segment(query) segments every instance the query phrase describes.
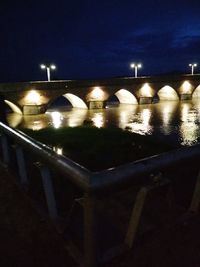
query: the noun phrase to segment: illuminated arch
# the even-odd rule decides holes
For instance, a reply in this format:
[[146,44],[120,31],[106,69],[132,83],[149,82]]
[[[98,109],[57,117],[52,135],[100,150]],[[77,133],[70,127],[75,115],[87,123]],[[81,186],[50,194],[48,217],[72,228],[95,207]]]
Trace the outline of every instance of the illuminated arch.
[[200,98],[200,85],[193,91],[192,98]]
[[116,97],[118,98],[120,103],[125,104],[138,104],[138,102],[136,98],[132,93],[125,89],[121,89],[115,93]]
[[152,87],[147,83],[144,83],[140,89],[139,92],[140,92],[140,96],[143,97],[153,97],[154,93],[154,91]]
[[87,109],[88,108],[84,101],[80,98],[73,94],[68,93],[64,95],[63,95],[72,105],[73,107],[78,108],[83,108]]
[[158,91],[157,95],[158,94],[160,100],[179,100],[179,97],[176,91],[171,87],[167,85],[163,87]]
[[11,109],[14,113],[22,114],[22,112],[18,106],[11,102],[7,100],[5,100],[5,102]]

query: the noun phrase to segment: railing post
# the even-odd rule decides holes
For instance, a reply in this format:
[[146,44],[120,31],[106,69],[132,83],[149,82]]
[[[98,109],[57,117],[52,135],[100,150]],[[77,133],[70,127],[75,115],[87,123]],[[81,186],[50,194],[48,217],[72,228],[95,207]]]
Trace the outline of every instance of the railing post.
[[130,249],[132,247],[135,237],[136,233],[140,220],[146,197],[148,192],[148,188],[146,187],[142,187],[137,194],[136,199],[132,212],[131,217],[125,239],[124,241],[126,247],[127,245]]
[[192,199],[189,210],[193,212],[198,212],[200,203],[200,170],[197,177],[196,183],[193,194]]
[[96,200],[95,197],[90,195],[91,194],[86,193],[84,196],[84,259],[85,267],[93,267],[97,266],[96,250],[95,233],[95,214],[94,216],[95,208],[95,204]]
[[50,218],[55,221],[58,217],[58,213],[57,210],[55,197],[52,183],[50,171],[47,167],[41,164],[38,164],[41,174],[42,178],[43,186],[44,191],[46,200],[47,201],[47,205]]
[[1,137],[2,153],[3,157],[3,161],[5,164],[9,164],[10,162],[10,155],[8,141],[8,137],[4,134],[2,134]]
[[28,185],[28,179],[27,174],[26,165],[24,157],[24,153],[23,149],[19,146],[16,146],[16,152],[17,162],[19,170],[20,182],[21,185],[26,186]]

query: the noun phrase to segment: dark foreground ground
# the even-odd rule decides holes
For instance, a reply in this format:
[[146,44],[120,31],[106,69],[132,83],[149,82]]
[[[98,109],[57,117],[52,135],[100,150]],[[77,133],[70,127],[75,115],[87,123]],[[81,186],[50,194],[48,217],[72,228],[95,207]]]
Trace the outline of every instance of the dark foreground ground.
[[[59,234],[56,234],[54,227],[39,216],[39,215],[34,209],[30,201],[18,188],[14,183],[14,181],[1,165],[0,168],[0,258],[0,267],[22,267],[57,266],[55,267],[67,266],[72,267],[77,266],[73,260],[68,254],[65,248],[65,244]],[[132,266],[137,267],[171,267],[175,266],[188,267],[200,267],[200,215],[190,217],[184,220],[178,221],[172,225],[155,231],[136,244],[133,250],[113,260],[105,265],[107,267],[128,267]]]

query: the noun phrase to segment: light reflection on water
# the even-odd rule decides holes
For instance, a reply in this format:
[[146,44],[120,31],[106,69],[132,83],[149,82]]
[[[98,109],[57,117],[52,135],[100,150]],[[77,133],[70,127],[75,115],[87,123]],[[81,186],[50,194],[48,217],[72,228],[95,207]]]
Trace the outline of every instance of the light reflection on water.
[[176,101],[164,101],[159,103],[148,105],[129,105],[109,106],[108,108],[99,110],[91,110],[71,108],[65,111],[52,110],[40,115],[24,116],[17,114],[8,114],[8,123],[13,127],[27,128],[35,130],[39,130],[48,127],[60,128],[64,126],[71,127],[79,126],[85,123],[89,123],[99,128],[102,127],[107,127],[111,125],[137,133],[145,135],[155,135],[156,137],[163,138],[169,142],[174,141],[184,145],[192,145],[200,140],[200,100],[195,100],[182,102]]

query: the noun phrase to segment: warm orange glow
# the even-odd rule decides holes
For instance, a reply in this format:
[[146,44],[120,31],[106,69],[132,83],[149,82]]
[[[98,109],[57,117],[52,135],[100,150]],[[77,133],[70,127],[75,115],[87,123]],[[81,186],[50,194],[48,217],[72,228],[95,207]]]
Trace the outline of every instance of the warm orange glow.
[[162,100],[179,100],[178,94],[176,92],[173,88],[167,85],[165,86],[158,91],[158,95],[161,101]]
[[131,131],[132,127],[132,123],[133,117],[136,113],[137,108],[138,110],[138,105],[125,105],[125,107],[124,105],[122,109],[122,107],[118,107],[117,111],[119,114],[119,127],[124,129],[128,126]]
[[198,119],[198,114],[194,112],[189,112],[192,110],[191,107],[191,103],[183,103],[181,107],[181,119],[182,123],[180,126],[180,133],[182,137],[182,144],[185,145],[191,145],[197,142],[199,134],[199,128],[197,123],[195,123]]
[[142,109],[141,112],[138,113],[139,117],[138,117],[139,119],[135,121],[128,123],[127,125],[130,131],[133,132],[143,135],[147,134],[151,134],[152,128],[151,124],[150,126],[150,121],[152,114],[150,109]]
[[120,103],[127,104],[136,104],[138,103],[136,98],[132,93],[125,89],[120,89],[122,90],[117,91],[115,94],[119,100]]
[[143,109],[142,113],[141,111],[141,116],[144,127],[148,127],[149,125],[150,120],[151,116],[151,112],[150,109]]
[[79,126],[83,124],[85,119],[86,119],[87,113],[88,111],[89,110],[81,108],[83,109],[73,109],[67,113],[69,114],[68,118],[68,122],[67,126],[72,127],[74,127]]
[[104,98],[104,94],[103,90],[99,87],[95,87],[91,93],[91,98],[97,100],[102,100]]
[[57,129],[61,127],[62,125],[63,117],[61,113],[56,111],[51,113],[53,127]]
[[183,91],[181,92],[184,94],[191,94],[192,92],[192,84],[191,86],[190,82],[186,81],[185,80],[182,86]]
[[27,104],[33,104],[37,105],[41,104],[40,98],[40,94],[36,91],[34,90],[30,90],[32,91],[29,91],[26,97],[26,100]]
[[63,155],[63,148],[58,147],[54,146],[53,148],[53,152],[54,151],[59,155]]
[[200,84],[194,91],[192,97],[193,98],[200,98]]
[[14,113],[22,114],[22,112],[18,106],[17,106],[13,103],[7,100],[5,100],[5,103],[11,108]]
[[189,111],[190,111],[189,103],[183,103],[181,107],[182,108],[181,111],[181,119],[184,123],[185,122],[188,120]]
[[102,113],[95,113],[92,119],[92,120],[94,124],[94,126],[97,126],[95,127],[100,128],[104,126],[104,119]]
[[66,93],[68,94],[62,95],[69,100],[73,107],[80,108],[82,108],[87,109],[87,105],[85,103],[82,99],[75,95],[70,93]]
[[141,96],[144,97],[152,97],[152,88],[148,85],[150,84],[146,83],[142,86],[140,93]]

